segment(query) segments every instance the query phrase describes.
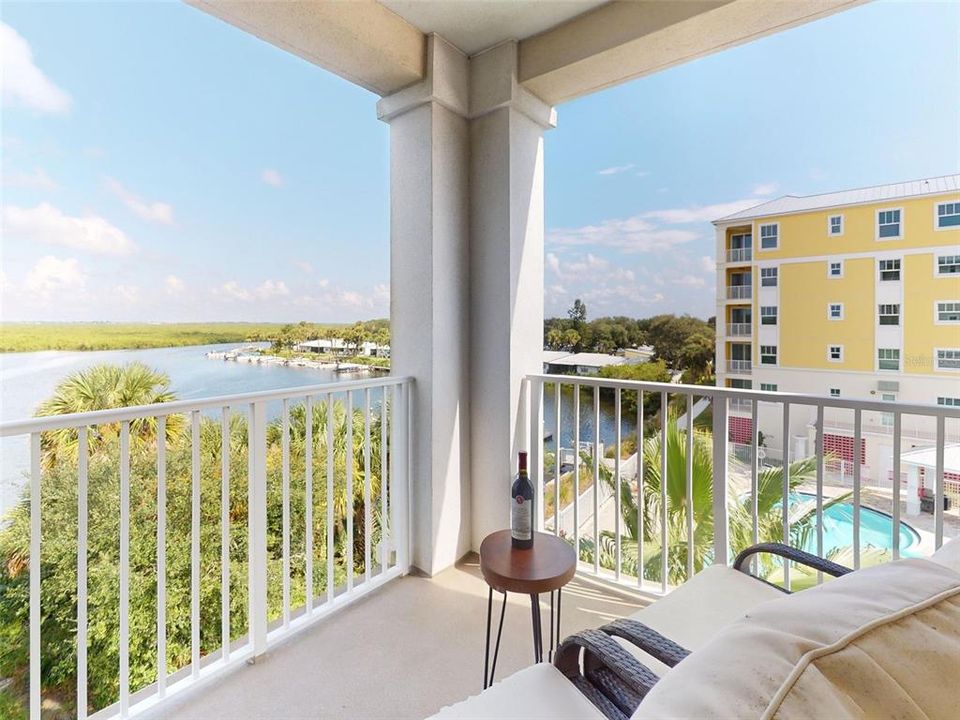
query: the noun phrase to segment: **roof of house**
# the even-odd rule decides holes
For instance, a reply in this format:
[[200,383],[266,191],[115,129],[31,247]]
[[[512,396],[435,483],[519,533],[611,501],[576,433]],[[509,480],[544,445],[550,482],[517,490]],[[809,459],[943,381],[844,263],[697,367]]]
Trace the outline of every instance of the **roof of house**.
[[[930,447],[904,452],[901,456],[901,462],[911,465],[916,465],[931,468],[936,468],[936,447]],[[949,444],[944,446],[944,472],[960,473],[960,444]]]
[[564,356],[550,361],[551,364],[567,366],[576,366],[599,367],[624,364],[627,360],[623,357],[599,353],[577,353]]
[[543,351],[543,361],[547,363],[551,363],[559,359],[567,356],[571,354],[567,351]]
[[802,196],[787,195],[712,221],[716,224],[739,220],[743,220],[858,204],[867,204],[911,197],[960,191],[960,174],[956,174],[892,184],[847,190],[816,195]]

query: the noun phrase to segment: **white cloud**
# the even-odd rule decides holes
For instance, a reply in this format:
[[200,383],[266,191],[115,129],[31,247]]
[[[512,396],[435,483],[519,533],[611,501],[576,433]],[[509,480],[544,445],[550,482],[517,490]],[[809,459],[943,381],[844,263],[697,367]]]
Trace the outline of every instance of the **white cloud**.
[[571,229],[554,229],[547,232],[547,243],[554,246],[592,246],[617,248],[627,253],[634,252],[665,251],[674,246],[696,240],[699,234],[688,230],[670,229],[662,229],[638,216],[628,218],[605,220],[596,225],[589,225]]
[[52,191],[58,188],[57,184],[43,169],[38,167],[32,172],[13,172],[4,174],[3,181],[3,185],[7,187]]
[[695,287],[705,287],[705,279],[702,277],[689,274],[685,274],[673,279],[673,284],[682,286]]
[[546,258],[547,264],[550,269],[558,276],[562,275],[561,264],[559,259],[557,255],[553,253],[547,253]]
[[70,95],[60,88],[43,73],[34,63],[32,50],[28,42],[6,23],[0,23],[0,65],[4,71],[0,75],[3,105],[20,106],[46,113],[62,113],[68,111],[71,105]]
[[628,164],[620,166],[613,166],[598,170],[596,174],[601,175],[609,175],[618,174],[632,169],[636,166],[632,164]]
[[85,276],[80,268],[78,260],[73,258],[61,259],[49,255],[41,258],[28,273],[25,279],[24,286],[35,295],[44,298],[55,292],[62,292],[72,290],[82,289],[85,283]]
[[716,270],[716,264],[712,257],[706,256],[702,256],[699,261],[701,268],[704,273],[713,274]]
[[283,183],[283,179],[280,173],[274,169],[264,169],[261,174],[261,178],[264,183],[276,187],[280,187]]
[[171,205],[161,202],[152,202],[146,201],[125,187],[115,179],[107,177],[104,182],[109,191],[117,197],[135,214],[142,219],[151,222],[170,225],[174,225],[173,210]]
[[181,279],[174,275],[170,274],[164,278],[164,287],[167,294],[173,296],[179,295],[183,293],[185,289],[185,284]]
[[640,214],[641,218],[656,220],[668,224],[682,224],[710,222],[764,202],[762,199],[749,198],[725,203],[721,203],[702,206],[694,206],[650,211]]
[[255,288],[245,288],[238,282],[234,280],[229,281],[214,290],[214,294],[241,301],[264,300],[287,296],[291,293],[285,282],[268,279]]
[[11,206],[4,207],[2,218],[3,231],[6,236],[33,242],[60,245],[99,254],[122,255],[131,253],[135,246],[125,233],[102,217],[92,215],[83,217],[69,216],[48,203],[42,203],[34,208]]
[[115,290],[121,300],[127,303],[133,303],[139,301],[140,293],[139,287],[125,284],[121,284],[116,287]]
[[294,265],[302,271],[309,274],[313,272],[313,267],[311,263],[304,260],[294,261]]
[[753,194],[759,196],[766,196],[771,195],[777,191],[779,187],[778,183],[774,182],[762,183],[755,186],[753,190]]

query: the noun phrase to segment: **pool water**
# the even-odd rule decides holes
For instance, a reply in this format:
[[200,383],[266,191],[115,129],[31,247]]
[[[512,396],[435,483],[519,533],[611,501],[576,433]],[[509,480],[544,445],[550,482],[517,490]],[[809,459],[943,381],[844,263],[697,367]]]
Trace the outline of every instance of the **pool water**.
[[[823,510],[823,548],[825,556],[835,549],[853,546],[853,520],[854,508],[851,502],[833,504]],[[891,550],[893,546],[892,536],[893,520],[887,513],[860,505],[860,547],[865,549],[869,546]],[[899,547],[901,557],[920,557],[919,549],[920,537],[916,530],[905,522],[901,522],[899,530]],[[811,532],[802,549],[815,553],[817,542],[816,532]],[[806,502],[814,500],[816,495],[800,493],[795,497]]]

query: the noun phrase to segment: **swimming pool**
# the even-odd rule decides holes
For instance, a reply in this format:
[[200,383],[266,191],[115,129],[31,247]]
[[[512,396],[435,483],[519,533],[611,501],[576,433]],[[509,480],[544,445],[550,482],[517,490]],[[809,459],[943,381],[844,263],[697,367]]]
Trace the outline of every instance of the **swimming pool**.
[[[836,503],[825,508],[823,514],[823,546],[825,556],[835,549],[853,546],[853,516],[854,508],[852,502]],[[860,547],[865,548],[869,546],[892,550],[892,536],[893,520],[891,516],[883,512],[860,505]],[[920,557],[918,549],[920,538],[916,530],[905,522],[900,522],[899,541],[900,555],[904,557]],[[806,540],[803,549],[815,553],[817,543],[816,532],[812,532]],[[796,493],[796,501],[808,502],[815,500],[816,495],[805,493]]]

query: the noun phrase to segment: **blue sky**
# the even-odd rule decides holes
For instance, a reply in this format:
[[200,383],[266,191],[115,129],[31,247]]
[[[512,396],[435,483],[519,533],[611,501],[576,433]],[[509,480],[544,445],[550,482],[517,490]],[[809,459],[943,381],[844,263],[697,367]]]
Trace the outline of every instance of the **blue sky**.
[[[181,3],[3,4],[3,158],[2,318],[6,320],[288,320],[344,321],[389,314],[388,127],[375,119],[375,96]],[[546,134],[546,312],[560,315],[575,297],[584,297],[591,315],[688,312],[705,317],[714,312],[713,237],[710,219],[781,194],[806,194],[959,172],[960,168],[960,58],[956,41],[960,20],[958,4],[878,2],[562,105],[558,128]]]

